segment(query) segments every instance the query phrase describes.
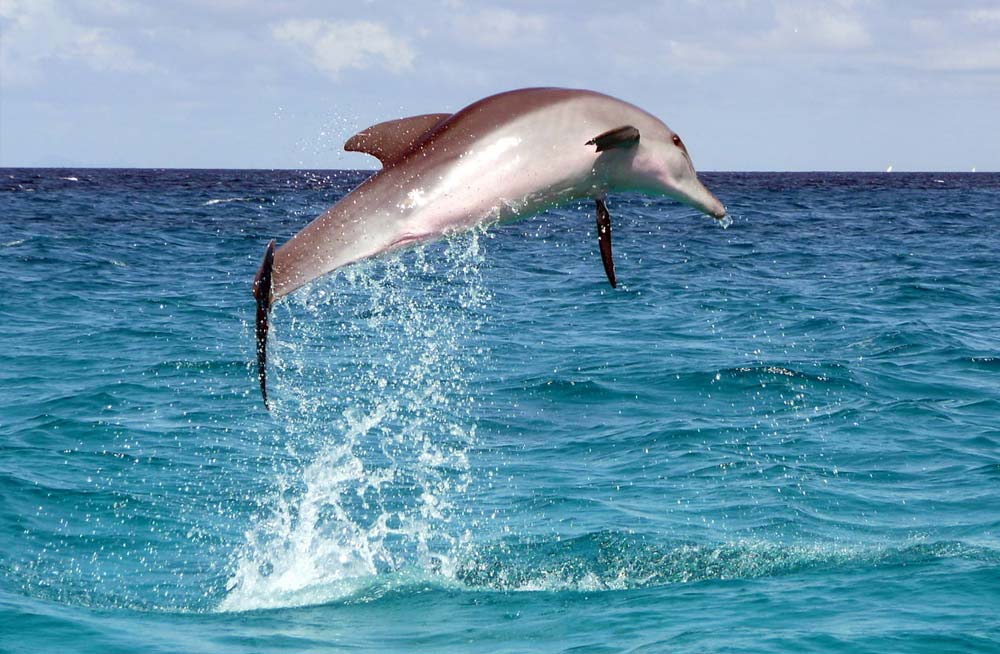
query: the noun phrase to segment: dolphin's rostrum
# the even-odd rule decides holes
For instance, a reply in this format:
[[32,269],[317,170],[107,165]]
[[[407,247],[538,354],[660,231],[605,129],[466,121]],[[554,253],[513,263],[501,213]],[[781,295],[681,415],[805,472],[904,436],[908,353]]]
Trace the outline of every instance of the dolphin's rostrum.
[[259,381],[267,405],[266,354],[269,309],[274,302],[318,277],[353,262],[479,224],[528,216],[548,207],[588,197],[596,201],[599,244],[605,271],[612,286],[617,286],[611,248],[611,219],[604,199],[609,191],[633,191],[673,197],[721,220],[727,209],[698,179],[682,140],[659,119],[626,102],[591,91],[555,88],[533,88],[507,92],[485,98],[453,114],[429,114],[377,124],[348,139],[344,149],[369,153],[380,160],[384,167],[276,250],[271,240],[254,283]]

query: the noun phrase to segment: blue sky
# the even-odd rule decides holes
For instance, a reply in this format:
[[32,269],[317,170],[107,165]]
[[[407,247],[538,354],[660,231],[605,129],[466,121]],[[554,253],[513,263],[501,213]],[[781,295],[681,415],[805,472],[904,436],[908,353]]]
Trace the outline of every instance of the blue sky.
[[307,0],[0,0],[0,165],[288,168],[373,168],[378,163],[363,155],[342,153],[342,142],[368,124],[403,115],[456,110],[480,97],[511,88],[545,85],[591,88],[626,99],[654,113],[683,136],[700,170],[885,170],[1000,170],[1000,4],[994,0],[908,1],[852,0],[690,0],[609,2],[456,0],[402,2]]

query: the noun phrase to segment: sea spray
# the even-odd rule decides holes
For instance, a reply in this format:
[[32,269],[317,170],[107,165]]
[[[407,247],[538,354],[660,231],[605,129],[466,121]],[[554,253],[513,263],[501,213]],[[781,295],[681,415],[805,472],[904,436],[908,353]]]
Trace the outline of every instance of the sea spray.
[[246,544],[237,555],[221,610],[240,610],[327,602],[353,592],[379,574],[407,572],[419,575],[452,575],[456,554],[466,537],[458,506],[471,481],[468,450],[475,437],[473,389],[467,380],[466,368],[482,364],[483,351],[472,343],[488,296],[479,276],[482,262],[481,233],[476,231],[436,245],[361,264],[303,290],[275,312],[273,345],[274,417],[288,455],[259,517],[246,533]]

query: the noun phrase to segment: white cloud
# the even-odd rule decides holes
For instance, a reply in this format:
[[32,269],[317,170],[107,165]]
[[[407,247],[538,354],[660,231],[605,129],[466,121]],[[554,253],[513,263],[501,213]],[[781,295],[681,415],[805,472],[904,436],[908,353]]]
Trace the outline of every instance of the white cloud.
[[128,0],[77,0],[76,4],[83,9],[87,11],[107,16],[127,16],[136,12],[139,8],[135,3]]
[[149,64],[140,60],[131,48],[115,41],[109,30],[97,28],[78,28],[75,36],[67,48],[65,54],[70,57],[79,58],[86,62],[90,67],[96,70],[142,71],[152,68]]
[[26,83],[39,79],[42,66],[48,61],[77,62],[97,71],[118,71],[135,72],[151,70],[153,66],[138,56],[134,50],[119,40],[109,29],[93,27],[79,23],[62,8],[50,0],[0,0],[0,27],[3,37],[0,41],[0,75],[5,83]]
[[701,71],[722,68],[732,63],[732,58],[727,52],[718,48],[703,45],[699,43],[686,43],[671,40],[667,42],[668,54],[668,61],[675,66],[693,71]]
[[922,16],[909,20],[909,29],[916,36],[927,39],[935,39],[941,34],[942,28],[942,24],[940,20]]
[[775,27],[763,37],[760,44],[780,48],[797,48],[831,50],[847,50],[863,48],[871,43],[871,38],[863,21],[847,7],[838,8],[834,6],[799,3],[800,4],[782,4],[775,9]]
[[970,10],[966,12],[966,18],[970,23],[983,26],[987,25],[992,26],[1000,26],[1000,8],[979,8],[981,9]]
[[293,19],[282,22],[273,28],[273,34],[277,39],[291,44],[308,55],[312,64],[327,74],[334,76],[349,68],[362,69],[377,65],[393,72],[399,72],[412,68],[416,53],[405,39],[395,36],[382,24],[369,21],[330,21],[314,19]]
[[531,40],[544,34],[547,28],[547,20],[544,16],[495,8],[487,8],[473,14],[458,14],[454,20],[454,28],[458,36],[463,40],[487,47],[502,47],[521,40]]
[[918,66],[926,70],[944,72],[986,72],[995,73],[1000,72],[1000,46],[995,42],[984,43],[955,46],[930,50],[921,59]]
[[947,12],[933,18],[921,16],[910,21],[910,32],[920,40],[912,43],[907,51],[894,53],[891,59],[894,64],[902,67],[934,72],[1000,73],[1000,42],[991,31],[1000,26],[1000,9],[974,9],[958,12]]

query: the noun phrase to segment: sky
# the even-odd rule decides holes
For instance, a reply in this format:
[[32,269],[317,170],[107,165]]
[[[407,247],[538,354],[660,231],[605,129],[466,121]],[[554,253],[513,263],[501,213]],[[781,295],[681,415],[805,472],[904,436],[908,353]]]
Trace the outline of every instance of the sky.
[[219,168],[375,168],[379,163],[366,155],[342,152],[343,141],[372,123],[402,116],[453,111],[492,93],[528,86],[558,86],[594,89],[627,100],[660,117],[683,137],[699,170],[870,170],[999,171],[1000,161],[1000,0],[632,0],[615,2],[580,0],[407,0],[0,0],[0,166],[77,166]]

